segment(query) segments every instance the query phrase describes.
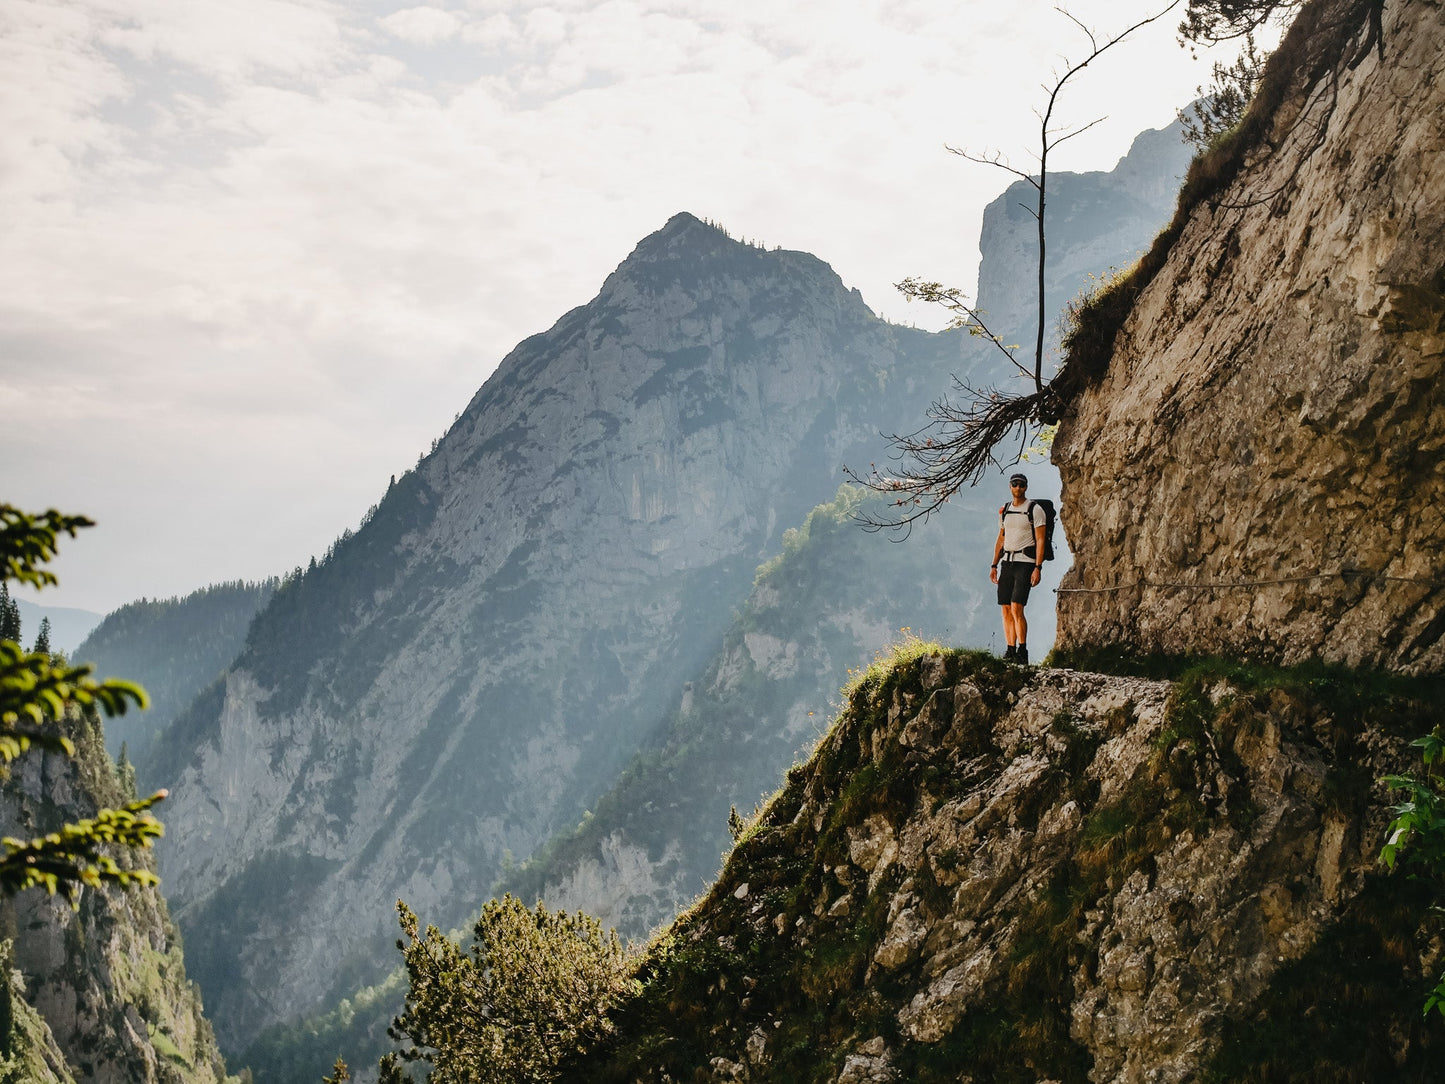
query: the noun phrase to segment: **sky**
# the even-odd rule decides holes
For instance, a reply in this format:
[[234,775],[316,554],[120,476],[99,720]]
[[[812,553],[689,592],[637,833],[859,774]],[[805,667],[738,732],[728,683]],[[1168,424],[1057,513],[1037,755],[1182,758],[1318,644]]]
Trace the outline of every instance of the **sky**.
[[[1046,83],[1089,50],[1086,36],[1048,2],[980,0],[464,0],[420,6],[364,0],[3,0],[0,24],[0,503],[89,514],[99,525],[62,545],[58,587],[25,598],[103,613],[135,598],[180,595],[212,582],[277,575],[320,554],[426,452],[512,347],[589,299],[638,241],[683,209],[721,224],[735,237],[818,254],[883,317],[938,328],[940,314],[905,302],[891,285],[909,274],[973,288],[982,209],[1012,178],[949,153],[948,146],[1004,155],[1018,168],[1033,168]],[[1104,119],[1050,158],[1059,170],[1111,169],[1140,130],[1165,126],[1209,77],[1210,55],[1194,58],[1176,42],[1177,10],[1095,61],[1060,99],[1064,125]],[[1078,0],[1069,11],[1104,39],[1157,9],[1125,0]]]

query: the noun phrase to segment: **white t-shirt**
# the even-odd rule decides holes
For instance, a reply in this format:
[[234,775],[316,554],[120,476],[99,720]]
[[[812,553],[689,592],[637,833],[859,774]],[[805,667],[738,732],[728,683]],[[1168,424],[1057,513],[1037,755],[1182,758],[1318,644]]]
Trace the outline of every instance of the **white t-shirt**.
[[1036,545],[1035,527],[1046,526],[1046,514],[1042,506],[1034,502],[1031,518],[1028,514],[1028,500],[1021,505],[1007,504],[1001,516],[1001,524],[1004,534],[1003,560],[1019,559],[1034,560],[1021,551]]

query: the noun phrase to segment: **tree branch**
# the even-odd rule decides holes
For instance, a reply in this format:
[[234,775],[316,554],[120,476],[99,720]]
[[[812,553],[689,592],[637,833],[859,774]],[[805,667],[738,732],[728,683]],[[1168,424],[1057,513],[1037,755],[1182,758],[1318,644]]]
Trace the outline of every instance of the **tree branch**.
[[1004,466],[995,450],[1015,433],[1020,444],[1010,463],[1021,459],[1030,423],[1041,422],[1053,398],[1043,373],[1046,314],[1046,228],[1048,161],[1050,151],[1101,122],[1103,116],[1074,129],[1051,130],[1052,117],[1066,84],[1093,61],[1143,27],[1156,22],[1184,2],[1175,0],[1100,44],[1099,36],[1063,7],[1056,9],[1084,33],[1091,49],[1079,63],[1064,61],[1065,69],[1046,90],[1046,106],[1039,119],[1039,148],[1037,177],[1011,166],[1000,152],[980,153],[950,146],[946,149],[971,161],[992,166],[1028,182],[1037,191],[1037,205],[1032,211],[1037,223],[1037,318],[1032,371],[984,322],[978,309],[969,304],[958,289],[910,278],[896,285],[907,297],[941,304],[955,314],[951,325],[988,338],[1033,385],[1032,392],[1022,395],[1005,394],[995,388],[977,389],[955,379],[955,386],[968,403],[959,407],[945,398],[934,401],[927,412],[928,422],[915,433],[889,436],[895,461],[911,460],[914,465],[895,474],[884,474],[872,465],[866,475],[844,468],[848,478],[870,489],[893,496],[894,516],[886,519],[862,512],[861,521],[868,530],[894,529],[907,536],[915,522],[924,521],[964,485],[976,485],[990,465]]

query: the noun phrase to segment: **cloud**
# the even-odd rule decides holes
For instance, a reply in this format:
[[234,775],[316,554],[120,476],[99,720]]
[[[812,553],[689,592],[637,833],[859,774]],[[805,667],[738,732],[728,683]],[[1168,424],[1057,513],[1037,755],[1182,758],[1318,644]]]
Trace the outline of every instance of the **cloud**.
[[464,25],[462,19],[452,12],[434,7],[415,7],[400,10],[380,20],[380,25],[397,38],[413,44],[430,45],[455,37]]
[[231,82],[273,74],[312,78],[327,72],[336,61],[341,48],[342,12],[337,5],[319,0],[248,0],[244,5],[225,0],[81,0],[97,23],[99,44],[139,61],[154,63],[170,62],[203,71],[220,81]]

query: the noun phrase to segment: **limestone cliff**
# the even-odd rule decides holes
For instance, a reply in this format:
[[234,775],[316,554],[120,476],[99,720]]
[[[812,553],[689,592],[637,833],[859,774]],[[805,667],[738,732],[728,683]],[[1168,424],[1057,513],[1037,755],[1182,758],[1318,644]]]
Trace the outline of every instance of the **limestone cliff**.
[[868,675],[811,761],[789,773],[787,784],[739,843],[713,890],[650,948],[644,994],[622,1014],[614,1046],[574,1067],[570,1080],[813,1082],[1053,1081],[1436,1080],[1445,1034],[1418,1011],[1442,957],[1441,922],[1414,881],[1383,876],[1376,860],[1387,813],[1379,775],[1413,760],[1406,742],[1434,719],[1437,687],[1378,687],[1341,673],[1199,668],[1172,681],[1007,667],[986,655],[924,653]]
[[1059,644],[1076,649],[1121,643],[1146,651],[1242,653],[1285,662],[1316,657],[1358,665],[1437,672],[1445,665],[1445,513],[1445,411],[1440,392],[1445,335],[1445,8],[1430,0],[1385,3],[1379,43],[1369,40],[1370,4],[1331,0],[1306,6],[1279,52],[1287,67],[1273,73],[1284,90],[1252,127],[1251,145],[1230,148],[1243,162],[1231,184],[1191,208],[1115,340],[1106,374],[1075,401],[1059,432],[1053,455],[1065,483],[1062,513],[1076,562],[1059,595]]
[[[187,979],[178,935],[158,889],[84,889],[78,911],[35,888],[0,902],[0,927],[6,940],[0,956],[8,989],[0,992],[7,1035],[0,1035],[0,1063],[10,1057],[15,1077],[6,1076],[0,1064],[0,1079],[72,1084],[219,1084],[227,1077],[196,987]],[[99,722],[73,713],[63,724],[78,748],[75,758],[32,750],[11,765],[9,777],[0,786],[0,835],[30,839],[129,800],[106,754]],[[123,855],[120,862],[154,862],[150,856]]]

